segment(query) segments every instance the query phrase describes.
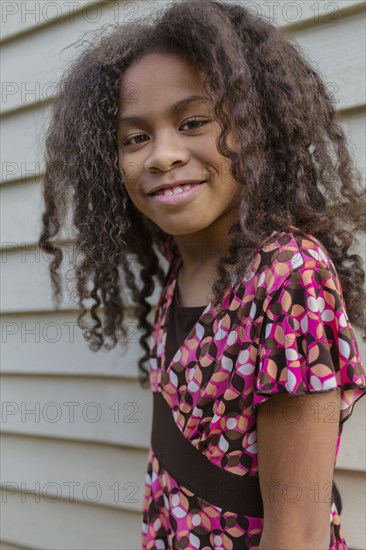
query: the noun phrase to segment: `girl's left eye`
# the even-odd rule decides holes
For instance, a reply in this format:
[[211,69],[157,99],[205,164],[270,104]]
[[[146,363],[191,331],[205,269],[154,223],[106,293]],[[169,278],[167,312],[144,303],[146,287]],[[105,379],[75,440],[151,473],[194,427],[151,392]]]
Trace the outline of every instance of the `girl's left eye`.
[[193,118],[191,119],[186,121],[183,125],[184,126],[188,124],[204,124],[209,122],[209,121],[205,119]]

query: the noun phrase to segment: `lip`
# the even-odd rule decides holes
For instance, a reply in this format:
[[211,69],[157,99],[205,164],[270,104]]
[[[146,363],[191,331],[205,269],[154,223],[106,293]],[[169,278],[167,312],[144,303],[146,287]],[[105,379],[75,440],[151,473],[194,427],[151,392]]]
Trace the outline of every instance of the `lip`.
[[149,193],[147,194],[151,195],[157,192],[157,191],[161,191],[167,189],[172,189],[179,186],[188,184],[193,185],[199,184],[202,183],[202,180],[179,180],[177,181],[163,184],[159,186],[158,186]]
[[162,205],[175,205],[183,203],[188,200],[194,197],[199,191],[202,185],[203,185],[207,182],[206,181],[198,182],[190,188],[189,190],[180,192],[180,193],[168,195],[156,195],[150,194],[151,198],[157,202]]

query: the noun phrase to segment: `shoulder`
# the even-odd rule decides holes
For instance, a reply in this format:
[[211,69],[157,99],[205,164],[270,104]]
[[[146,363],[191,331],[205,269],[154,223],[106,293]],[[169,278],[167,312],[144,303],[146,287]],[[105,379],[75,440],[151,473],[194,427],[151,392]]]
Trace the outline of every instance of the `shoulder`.
[[325,247],[315,236],[305,233],[301,230],[274,232],[257,251],[254,257],[250,273],[245,276],[244,280],[248,280],[253,277],[257,282],[256,286],[265,290],[266,294],[274,295],[287,281],[291,280],[292,274],[296,278],[297,274],[310,271],[312,273],[317,272],[324,275],[338,280],[338,278],[335,268],[328,252]]

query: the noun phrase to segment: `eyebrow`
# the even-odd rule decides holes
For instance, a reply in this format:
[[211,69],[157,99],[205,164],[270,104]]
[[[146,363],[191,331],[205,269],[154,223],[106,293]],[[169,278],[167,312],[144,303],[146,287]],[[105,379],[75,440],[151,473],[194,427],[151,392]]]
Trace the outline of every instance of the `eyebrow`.
[[[177,115],[187,107],[192,104],[197,103],[207,103],[207,98],[202,96],[193,95],[185,98],[177,102],[169,107],[167,112],[172,116]],[[120,117],[118,121],[120,126],[124,124],[141,124],[147,121],[143,118],[135,115]]]

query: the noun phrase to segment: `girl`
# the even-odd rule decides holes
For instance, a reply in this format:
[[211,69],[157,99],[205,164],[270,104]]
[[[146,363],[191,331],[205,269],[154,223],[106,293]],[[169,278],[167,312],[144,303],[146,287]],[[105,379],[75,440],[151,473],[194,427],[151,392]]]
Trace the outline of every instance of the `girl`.
[[[349,253],[355,230],[365,234],[365,194],[330,96],[320,76],[304,58],[295,42],[242,6],[227,2],[184,0],[104,35],[82,53],[61,81],[46,142],[45,209],[39,246],[55,255],[51,270],[55,298],[61,298],[58,269],[63,253],[51,239],[58,234],[71,202],[80,262],[75,261],[81,328],[86,328],[84,299],[92,299],[87,337],[95,350],[117,344],[119,328],[127,336],[123,321],[127,305],[121,291],[128,287],[136,305],[137,326],[145,331],[140,342],[146,354],[139,361],[141,385],[152,388],[154,407],[144,498],[141,539],[142,549],[348,549],[340,523],[341,499],[332,480],[344,422],[350,417],[355,402],[366,393],[365,373],[351,324],[364,330],[364,273],[361,256]],[[147,300],[156,288],[154,278],[163,286],[152,325],[147,320],[152,307]],[[169,261],[167,273],[162,269],[160,252]]]

